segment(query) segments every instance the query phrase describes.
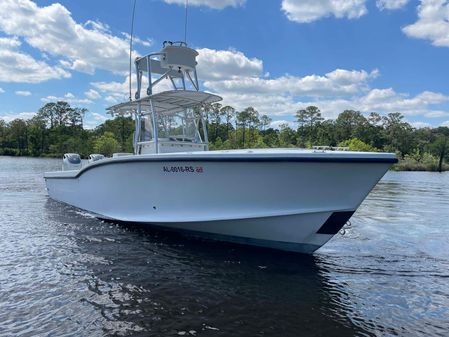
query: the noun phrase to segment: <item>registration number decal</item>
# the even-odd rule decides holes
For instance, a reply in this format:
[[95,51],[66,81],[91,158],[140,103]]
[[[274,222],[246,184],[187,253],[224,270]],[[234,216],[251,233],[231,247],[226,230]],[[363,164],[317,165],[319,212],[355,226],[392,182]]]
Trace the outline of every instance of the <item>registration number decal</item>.
[[163,172],[170,173],[203,173],[204,171],[202,166],[163,166]]

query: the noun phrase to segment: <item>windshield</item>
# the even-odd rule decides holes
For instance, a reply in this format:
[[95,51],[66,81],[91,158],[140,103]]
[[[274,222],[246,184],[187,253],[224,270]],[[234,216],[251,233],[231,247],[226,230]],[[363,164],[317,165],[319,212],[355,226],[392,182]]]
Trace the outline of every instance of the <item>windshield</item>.
[[[197,129],[198,122],[195,118],[192,109],[173,114],[168,115],[166,114],[157,115],[158,137],[160,139],[165,139],[175,141],[202,142],[202,140]],[[151,116],[146,116],[142,118],[142,141],[148,141],[154,139],[153,125]]]

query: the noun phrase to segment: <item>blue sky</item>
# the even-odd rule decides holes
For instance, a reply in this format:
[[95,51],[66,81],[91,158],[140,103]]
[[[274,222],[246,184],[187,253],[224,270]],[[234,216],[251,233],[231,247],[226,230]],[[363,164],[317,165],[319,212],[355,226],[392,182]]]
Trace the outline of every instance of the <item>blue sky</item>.
[[[366,114],[373,111],[383,114],[400,111],[415,127],[449,125],[449,1],[443,0],[190,0],[187,39],[190,46],[200,50],[198,70],[203,89],[223,95],[226,103],[240,109],[253,105],[261,113],[271,116],[276,126],[285,121],[294,126],[294,111],[311,104],[317,105],[326,118],[334,118],[345,109],[359,110]],[[62,98],[75,106],[86,107],[89,111],[85,119],[86,127],[93,127],[106,119],[105,108],[127,98],[128,37],[133,1],[79,0],[60,1],[2,0],[0,4],[0,117],[8,121],[16,117],[29,118],[46,102]],[[136,55],[158,50],[164,40],[181,40],[184,35],[184,0],[137,0],[135,31],[137,38]]]

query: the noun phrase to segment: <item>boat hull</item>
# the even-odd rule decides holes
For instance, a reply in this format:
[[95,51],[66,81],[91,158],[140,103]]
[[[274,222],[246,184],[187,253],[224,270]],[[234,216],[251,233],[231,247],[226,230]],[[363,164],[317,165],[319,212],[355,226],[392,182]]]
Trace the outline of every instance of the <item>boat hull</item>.
[[147,224],[215,239],[306,253],[311,253],[320,247],[336,234],[391,165],[391,160],[321,160],[275,156],[263,158],[245,157],[220,158],[216,157],[178,157],[174,158],[150,155],[106,160],[89,166],[80,171],[49,173],[45,175],[48,192],[51,198],[91,212],[101,218],[120,221]]

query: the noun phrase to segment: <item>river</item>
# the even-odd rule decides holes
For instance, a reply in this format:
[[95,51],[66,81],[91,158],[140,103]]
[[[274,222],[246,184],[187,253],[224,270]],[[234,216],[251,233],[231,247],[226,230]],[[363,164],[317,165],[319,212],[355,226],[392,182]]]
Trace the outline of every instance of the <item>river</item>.
[[382,336],[389,335],[446,336],[449,330],[449,173],[407,172],[388,172],[356,212],[344,234],[338,234],[312,256],[307,256],[181,237],[177,235],[102,222],[79,210],[50,200],[46,193],[42,176],[44,171],[59,169],[62,160],[0,157],[0,336],[95,336],[116,335],[161,336]]

